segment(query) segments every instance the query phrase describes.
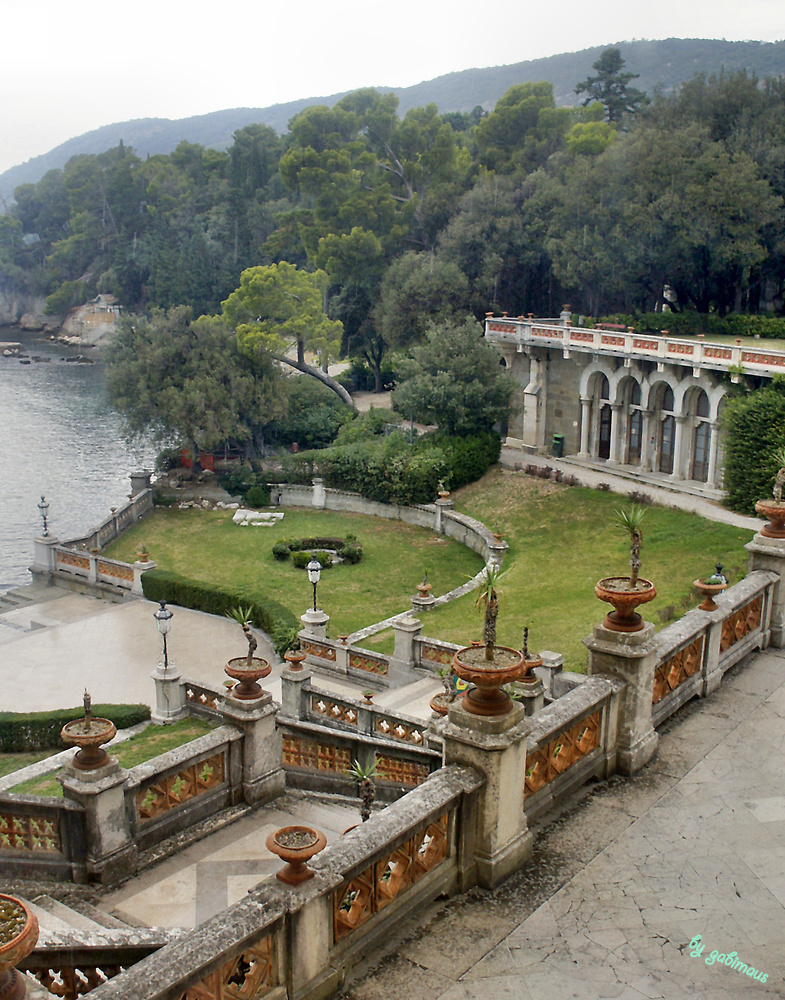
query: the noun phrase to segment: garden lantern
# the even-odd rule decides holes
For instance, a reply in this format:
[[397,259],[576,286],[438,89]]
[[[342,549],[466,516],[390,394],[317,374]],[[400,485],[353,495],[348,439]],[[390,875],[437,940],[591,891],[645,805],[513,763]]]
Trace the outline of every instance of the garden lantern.
[[170,629],[173,616],[172,612],[167,608],[164,600],[159,601],[160,606],[153,616],[156,620],[158,629],[163,639],[164,670],[165,672],[168,666],[167,641],[167,635]]
[[316,558],[315,551],[311,559],[306,568],[308,573],[309,580],[313,586],[313,610],[317,611],[317,586],[319,582],[322,566]]

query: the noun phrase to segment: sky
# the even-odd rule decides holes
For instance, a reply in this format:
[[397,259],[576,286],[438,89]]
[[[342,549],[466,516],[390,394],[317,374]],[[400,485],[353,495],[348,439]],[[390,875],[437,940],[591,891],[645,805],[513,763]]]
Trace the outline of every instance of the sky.
[[44,152],[68,139],[107,124],[145,117],[180,118],[236,107],[263,107],[300,98],[324,96],[365,86],[403,87],[462,69],[503,65],[620,41],[674,37],[775,40],[785,39],[785,1],[777,0],[662,0],[645,4],[621,0],[561,0],[557,8],[537,0],[451,0],[398,0],[394,3],[350,0],[289,0],[224,0],[218,4],[199,0],[139,0],[123,5],[94,0],[0,0],[0,172]]

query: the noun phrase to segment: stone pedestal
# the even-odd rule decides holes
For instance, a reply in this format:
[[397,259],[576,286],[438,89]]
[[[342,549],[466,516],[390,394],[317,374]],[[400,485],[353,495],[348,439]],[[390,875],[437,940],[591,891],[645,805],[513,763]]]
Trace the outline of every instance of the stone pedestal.
[[326,613],[320,609],[310,609],[302,615],[300,619],[303,624],[303,629],[299,634],[301,638],[308,639],[308,638],[320,641],[326,639],[326,633],[327,625],[330,619]]
[[314,478],[313,481],[312,506],[318,508],[324,508],[326,505],[326,494],[322,478]]
[[171,660],[165,670],[163,663],[159,663],[156,669],[151,675],[155,685],[156,699],[156,704],[151,714],[151,718],[154,723],[161,724],[172,723],[185,717],[188,713],[186,706],[185,692],[181,682],[181,675]]
[[147,489],[151,488],[151,478],[152,472],[148,470],[133,471],[129,475],[131,483],[131,494],[135,496]]
[[88,877],[106,884],[113,884],[136,873],[138,853],[132,837],[125,810],[125,784],[127,772],[119,766],[116,758],[109,757],[109,764],[91,771],[80,770],[70,763],[66,765],[57,777],[63,787],[64,796],[82,806],[85,812],[87,847],[86,865]]
[[265,692],[260,698],[245,702],[228,695],[220,707],[225,721],[241,730],[243,734],[242,784],[244,801],[253,806],[260,805],[283,793],[285,789],[285,777],[282,765],[282,739],[275,726],[275,714],[279,706],[273,701],[270,692]]
[[137,560],[133,565],[134,577],[132,587],[132,593],[137,596],[143,596],[142,581],[142,575],[148,571],[156,568],[156,563],[149,559],[145,561]]
[[516,686],[517,693],[516,700],[520,697],[520,703],[524,709],[526,716],[532,715],[544,707],[544,687],[542,679],[535,674],[532,674],[533,679],[520,681]]
[[544,687],[544,694],[550,700],[554,700],[554,680],[561,674],[564,664],[564,657],[560,654],[556,652],[548,650],[543,650],[539,653],[542,660],[542,666],[534,668],[534,673],[542,679]]
[[435,505],[436,518],[434,528],[435,532],[439,534],[444,534],[444,529],[445,513],[454,509],[454,504],[452,500],[445,498],[435,501]]
[[415,616],[424,613],[433,608],[436,603],[435,597],[431,594],[424,596],[418,595],[411,597],[412,613]]
[[593,635],[583,640],[588,650],[588,675],[609,675],[625,683],[625,689],[621,695],[618,725],[617,770],[623,774],[631,775],[637,772],[653,757],[659,738],[653,727],[652,714],[653,679],[657,654],[654,639],[655,626],[646,622],[644,628],[637,632],[616,632],[599,625],[595,626]]
[[414,640],[422,632],[422,622],[415,618],[406,616],[393,621],[394,643],[394,652],[388,663],[388,679],[391,687],[402,686],[417,679],[414,670]]
[[781,578],[774,588],[771,606],[770,629],[770,645],[776,648],[785,648],[785,539],[767,537],[758,532],[745,547],[749,554],[749,571],[765,570],[775,572]]
[[298,670],[293,670],[289,668],[284,668],[281,673],[281,686],[282,690],[281,703],[281,713],[288,718],[301,719],[302,693],[303,686],[312,676],[312,671],[304,666]]
[[31,573],[48,575],[54,573],[56,569],[56,559],[55,546],[60,544],[59,539],[51,535],[41,535],[34,538],[34,557],[33,564],[30,568]]
[[474,767],[486,777],[481,795],[475,844],[475,859],[479,884],[493,889],[530,857],[532,850],[532,836],[527,827],[524,809],[524,795],[527,724],[522,706],[515,705],[508,715],[497,718],[473,715],[467,712],[459,701],[450,705],[447,723],[440,727],[444,742],[445,764],[460,764]]

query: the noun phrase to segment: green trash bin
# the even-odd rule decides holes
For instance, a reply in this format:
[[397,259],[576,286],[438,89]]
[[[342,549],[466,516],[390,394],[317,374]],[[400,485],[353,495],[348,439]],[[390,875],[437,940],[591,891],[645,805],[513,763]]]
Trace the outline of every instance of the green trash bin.
[[552,444],[552,456],[560,459],[563,455],[564,447],[564,434],[554,434]]

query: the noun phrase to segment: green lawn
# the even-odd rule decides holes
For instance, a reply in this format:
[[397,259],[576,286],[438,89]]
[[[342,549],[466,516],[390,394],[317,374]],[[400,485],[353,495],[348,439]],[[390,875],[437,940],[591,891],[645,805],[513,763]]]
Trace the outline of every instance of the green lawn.
[[43,751],[23,753],[0,753],[0,778],[15,771],[53,755],[59,751],[56,750]]
[[[109,749],[109,753],[118,758],[121,767],[129,768],[176,748],[209,732],[218,724],[198,717],[190,717],[166,726],[150,725],[141,733]],[[62,787],[55,777],[56,771],[23,782],[11,789],[12,793],[51,796],[62,796]],[[0,756],[0,768],[8,758],[36,757],[36,755],[10,754]],[[32,763],[31,759],[17,763],[15,767],[9,767],[6,773]],[[48,754],[42,753],[37,755],[37,759],[41,759]]]
[[[130,560],[144,542],[159,565],[191,577],[241,583],[279,599],[298,615],[307,608],[312,594],[304,572],[274,560],[269,549],[277,538],[355,532],[367,555],[358,566],[341,565],[323,573],[318,602],[331,616],[331,637],[345,634],[401,611],[426,568],[437,595],[464,582],[482,567],[478,556],[461,546],[397,522],[356,515],[286,509],[286,516],[277,528],[239,528],[231,523],[229,512],[158,510],[111,547],[107,554]],[[628,537],[612,523],[614,511],[628,500],[612,494],[549,482],[497,467],[483,479],[453,494],[456,508],[502,530],[509,544],[498,633],[499,643],[518,647],[523,625],[530,626],[530,648],[562,652],[570,669],[582,669],[587,657],[581,641],[610,609],[594,597],[594,585],[601,577],[628,573]],[[691,581],[710,574],[719,559],[732,583],[746,573],[747,555],[743,547],[753,533],[712,522],[679,510],[652,506],[645,517],[641,575],[655,583],[659,596],[645,608],[647,618],[662,628],[670,607],[672,619],[697,603]],[[471,595],[424,615],[424,634],[464,644],[481,636],[481,616]],[[392,634],[389,630],[365,641],[364,645],[386,652],[392,651]]]
[[364,550],[363,560],[357,564],[342,563],[323,571],[318,591],[318,603],[331,617],[329,634],[334,637],[351,632],[405,610],[426,570],[437,596],[459,586],[482,569],[482,559],[459,543],[438,537],[426,529],[364,515],[284,508],[285,517],[273,527],[240,527],[232,522],[232,511],[204,511],[159,508],[105,550],[106,556],[132,562],[143,543],[158,566],[191,578],[245,588],[249,593],[274,597],[299,617],[312,605],[313,592],[305,570],[296,569],[290,561],[278,562],[271,553],[273,543],[283,538],[356,535]]

